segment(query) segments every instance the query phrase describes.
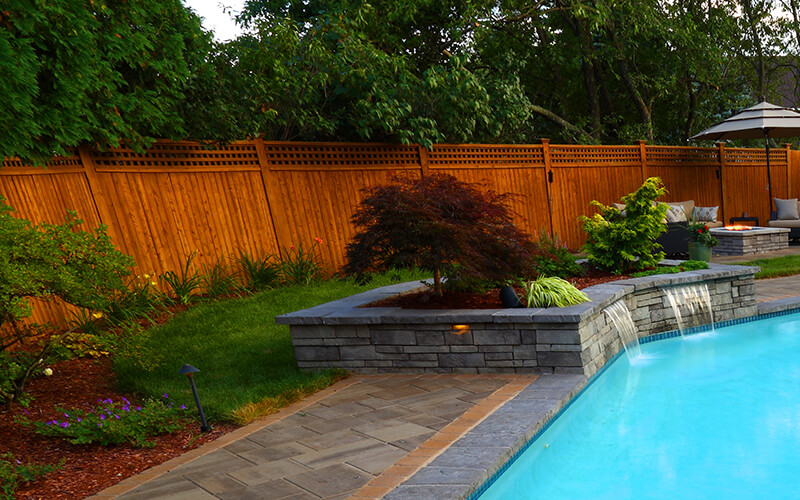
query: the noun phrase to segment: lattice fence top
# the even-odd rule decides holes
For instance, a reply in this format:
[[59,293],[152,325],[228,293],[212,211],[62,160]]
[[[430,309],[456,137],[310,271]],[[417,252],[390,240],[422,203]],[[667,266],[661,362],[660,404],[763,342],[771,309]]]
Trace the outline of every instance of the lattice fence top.
[[[54,157],[48,162],[46,164],[47,169],[57,170],[60,168],[82,168],[82,164],[79,155],[75,154],[76,155]],[[14,158],[5,158],[2,163],[2,168],[7,168],[11,169],[18,168],[30,168],[33,166],[24,162],[15,156]]]
[[275,143],[265,142],[265,149],[271,169],[316,169],[323,168],[356,169],[412,167],[419,167],[420,163],[418,150],[416,146],[388,144],[363,144]]
[[[765,164],[766,160],[766,149],[736,148],[725,148],[725,162],[728,164]],[[772,149],[770,152],[770,166],[783,165],[788,164],[788,154],[786,149]]]
[[516,166],[544,166],[543,148],[541,145],[521,146],[487,145],[435,145],[428,155],[429,165],[433,167],[471,167]]
[[719,165],[719,150],[711,148],[678,147],[670,146],[646,146],[646,153],[647,163],[650,165],[667,165],[671,166],[676,165]]
[[641,154],[639,146],[574,146],[550,145],[551,162],[552,166],[579,166],[592,167],[641,165]]
[[144,153],[139,153],[127,148],[118,148],[104,152],[93,152],[93,159],[98,169],[127,167],[148,168],[195,168],[199,167],[218,168],[243,168],[255,170],[259,169],[258,155],[254,143],[250,142],[235,143],[220,149],[205,149],[201,144],[192,142],[158,142]]

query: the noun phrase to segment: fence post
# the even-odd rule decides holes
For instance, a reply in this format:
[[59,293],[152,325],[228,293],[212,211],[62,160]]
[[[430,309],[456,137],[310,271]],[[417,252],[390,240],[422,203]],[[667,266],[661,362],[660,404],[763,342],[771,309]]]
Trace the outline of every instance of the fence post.
[[545,180],[548,202],[548,218],[550,225],[550,235],[554,236],[556,233],[553,220],[553,197],[551,187],[551,185],[554,181],[554,174],[552,171],[551,165],[550,146],[549,148],[550,139],[541,138],[544,165],[545,169]]
[[791,199],[792,185],[792,164],[791,143],[785,143],[784,145],[786,157],[786,170],[787,188],[786,197]]
[[119,245],[121,240],[116,232],[117,229],[113,223],[115,219],[109,209],[110,200],[106,197],[99,181],[91,150],[86,146],[80,146],[78,151],[87,181],[88,186],[91,197],[100,222],[108,227],[108,235]]
[[418,149],[418,155],[420,160],[421,176],[422,178],[428,177],[430,173],[429,168],[429,152],[426,148],[421,145],[417,145]]
[[[259,165],[261,172],[261,176],[269,218],[272,228],[274,239],[275,249],[280,253],[280,234],[290,234],[288,227],[283,227],[280,232],[275,220],[274,207],[275,205],[271,199],[269,185],[271,176],[268,157],[264,143],[263,138],[258,137],[254,139]],[[280,219],[285,222],[285,216]]]
[[720,218],[724,225],[727,215],[725,210],[726,194],[725,186],[726,172],[725,149],[725,143],[721,141],[717,143],[718,147],[719,165],[718,175],[720,186]]
[[643,184],[645,180],[649,178],[647,171],[647,163],[646,158],[647,160],[646,141],[644,140],[639,140],[638,142],[640,153],[641,167],[640,171],[641,173],[641,180],[640,185]]

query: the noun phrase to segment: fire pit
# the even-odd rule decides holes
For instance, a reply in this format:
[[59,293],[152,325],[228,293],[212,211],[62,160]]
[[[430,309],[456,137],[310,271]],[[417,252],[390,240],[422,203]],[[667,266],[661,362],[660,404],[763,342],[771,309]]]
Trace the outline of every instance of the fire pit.
[[722,228],[710,228],[711,235],[718,239],[719,245],[713,249],[714,255],[745,255],[777,251],[788,247],[788,241],[789,229],[780,228],[755,227],[740,225],[733,225]]

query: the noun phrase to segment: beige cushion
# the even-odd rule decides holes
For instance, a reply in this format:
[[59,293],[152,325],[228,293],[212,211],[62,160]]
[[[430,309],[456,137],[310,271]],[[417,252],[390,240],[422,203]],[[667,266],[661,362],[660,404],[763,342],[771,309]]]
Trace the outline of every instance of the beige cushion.
[[715,206],[713,207],[695,207],[692,216],[696,221],[701,221],[705,222],[712,221],[716,221],[719,207]]
[[722,221],[702,221],[710,228],[724,227],[724,222]]
[[687,215],[685,211],[684,206],[680,204],[668,204],[670,208],[666,211],[666,218],[667,222],[683,222],[687,221]]
[[670,202],[663,202],[669,205],[679,205],[683,206],[684,211],[687,216],[688,217],[692,215],[695,205],[694,200],[686,200],[688,201]]
[[800,219],[800,214],[798,211],[798,198],[788,199],[773,198],[777,209],[777,218],[780,220],[796,220]]
[[770,220],[767,224],[771,227],[794,228],[800,228],[800,218],[793,220]]

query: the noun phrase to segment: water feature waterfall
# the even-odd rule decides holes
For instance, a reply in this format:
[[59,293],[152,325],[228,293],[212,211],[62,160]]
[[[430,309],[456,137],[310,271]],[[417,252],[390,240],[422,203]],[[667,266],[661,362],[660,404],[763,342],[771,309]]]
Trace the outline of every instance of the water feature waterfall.
[[703,317],[698,314],[704,309],[708,312],[708,316],[712,332],[714,329],[714,323],[712,306],[709,291],[706,283],[700,284],[690,284],[673,287],[664,287],[663,289],[670,305],[675,315],[680,334],[683,335],[686,328],[686,323],[685,319],[694,324],[693,326],[700,324]]
[[626,305],[622,300],[618,300],[604,309],[605,314],[610,318],[616,327],[629,361],[641,356],[641,349],[637,332],[636,327],[633,321],[629,310]]

